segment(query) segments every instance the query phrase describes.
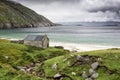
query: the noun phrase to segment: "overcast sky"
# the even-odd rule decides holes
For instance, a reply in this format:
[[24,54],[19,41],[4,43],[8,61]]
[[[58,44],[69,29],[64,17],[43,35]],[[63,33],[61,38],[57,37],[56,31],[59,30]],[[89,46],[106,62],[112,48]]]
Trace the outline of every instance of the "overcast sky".
[[32,9],[38,13],[46,17],[52,21],[55,22],[69,22],[73,21],[71,22],[80,21],[120,21],[120,0],[13,0],[19,2],[24,5]]

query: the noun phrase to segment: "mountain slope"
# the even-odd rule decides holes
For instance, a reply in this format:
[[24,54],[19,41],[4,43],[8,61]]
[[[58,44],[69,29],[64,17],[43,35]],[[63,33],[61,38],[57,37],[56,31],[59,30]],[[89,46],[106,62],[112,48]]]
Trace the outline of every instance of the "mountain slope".
[[29,27],[34,27],[41,26],[39,27],[44,26],[50,26],[54,25],[53,23],[41,15],[40,15],[28,8],[18,3],[12,1],[6,0],[0,0],[0,28],[14,28]]

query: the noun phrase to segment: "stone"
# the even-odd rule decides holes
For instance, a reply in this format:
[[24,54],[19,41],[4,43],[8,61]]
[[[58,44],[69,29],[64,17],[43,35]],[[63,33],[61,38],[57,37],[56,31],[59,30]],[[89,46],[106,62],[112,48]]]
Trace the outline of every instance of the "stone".
[[79,55],[77,55],[76,59],[79,60],[83,57]]
[[44,69],[40,69],[38,75],[41,76],[45,76],[45,72]]
[[100,75],[97,73],[93,73],[95,74],[91,75],[91,78],[95,79],[96,78]]
[[92,69],[94,70],[98,68],[99,64],[98,62],[95,62],[91,64]]
[[77,55],[76,60],[79,61],[84,62],[85,60],[85,58],[79,55]]
[[17,69],[27,69],[27,67],[17,66]]
[[102,59],[103,58],[98,58],[98,61],[101,61]]
[[59,73],[58,73],[54,75],[54,78],[58,78],[63,76]]
[[88,79],[84,79],[87,80],[94,80],[91,78],[86,78]]
[[52,70],[53,69],[57,70],[58,66],[58,63],[54,63],[52,66]]
[[83,78],[87,78],[88,77],[85,71],[83,71],[82,76]]
[[25,73],[27,73],[25,69],[19,69]]
[[95,73],[96,72],[92,69],[89,69],[89,74],[91,75]]

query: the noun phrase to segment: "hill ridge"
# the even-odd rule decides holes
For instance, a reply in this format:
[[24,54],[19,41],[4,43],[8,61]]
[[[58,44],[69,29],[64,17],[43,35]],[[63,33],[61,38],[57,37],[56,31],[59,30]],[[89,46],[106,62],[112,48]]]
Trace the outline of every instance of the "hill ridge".
[[49,20],[47,19],[43,16],[38,14],[34,11],[26,7],[19,3],[13,1],[5,0],[0,0],[0,13],[1,11],[0,16],[0,27],[1,29],[6,28],[14,28],[29,27],[36,27],[41,26],[39,27],[44,26],[52,26],[55,24],[53,23]]

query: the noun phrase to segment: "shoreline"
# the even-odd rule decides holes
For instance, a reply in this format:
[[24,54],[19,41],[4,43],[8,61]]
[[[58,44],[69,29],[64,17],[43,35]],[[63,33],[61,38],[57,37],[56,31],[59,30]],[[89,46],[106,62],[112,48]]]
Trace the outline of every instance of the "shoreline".
[[110,46],[96,45],[92,44],[94,45],[90,44],[81,44],[71,43],[57,42],[50,42],[50,46],[54,47],[55,46],[60,46],[65,47],[63,48],[71,51],[83,52],[88,51],[98,50],[102,50],[112,48],[120,48],[120,47]]
[[[112,48],[120,48],[120,47],[110,46],[96,45],[92,44],[94,45],[90,44],[81,44],[73,43],[59,42],[51,42],[49,43],[50,47],[61,46],[65,49],[67,50],[79,52],[91,51],[98,50],[102,50]],[[16,41],[21,39],[6,38],[4,38],[0,37],[0,39],[12,40],[11,41],[13,40]]]

